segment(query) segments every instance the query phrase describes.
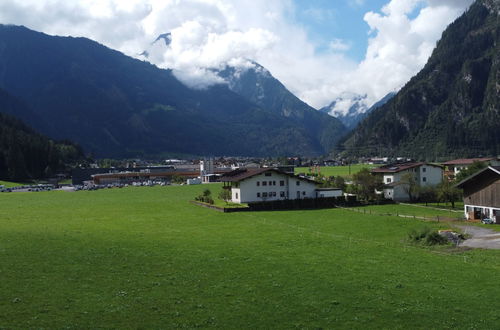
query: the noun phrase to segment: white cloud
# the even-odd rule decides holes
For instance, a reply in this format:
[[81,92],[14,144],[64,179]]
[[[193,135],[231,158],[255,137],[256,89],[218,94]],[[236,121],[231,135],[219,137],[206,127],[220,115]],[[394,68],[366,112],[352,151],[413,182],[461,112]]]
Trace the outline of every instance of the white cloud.
[[[292,0],[240,0],[236,2],[227,0],[0,0],[0,22],[22,25],[51,34],[87,37],[135,57],[147,48],[152,62],[162,67],[173,69],[178,78],[192,86],[201,87],[221,80],[210,70],[231,63],[240,66],[248,65],[247,59],[255,60],[267,68],[291,90],[308,103],[317,107],[325,105],[346,91],[367,95],[372,103],[389,92],[400,87],[422,68],[446,25],[461,14],[473,0],[389,0],[380,13],[370,12],[364,16],[370,30],[368,46],[365,58],[360,64],[346,57],[345,52],[351,46],[350,41],[335,39],[330,43],[330,52],[317,52],[317,46],[310,40],[304,27],[290,20],[296,10]],[[172,32],[172,43],[168,48],[161,43],[150,44],[160,33]],[[320,19],[334,19],[330,14],[320,13],[312,8],[308,15],[316,15]],[[365,0],[349,0],[351,4],[362,5]],[[416,16],[412,12],[423,6]]]
[[341,39],[336,38],[332,40],[329,45],[330,50],[335,51],[346,51],[350,49],[352,45],[351,44],[350,42],[347,42]]

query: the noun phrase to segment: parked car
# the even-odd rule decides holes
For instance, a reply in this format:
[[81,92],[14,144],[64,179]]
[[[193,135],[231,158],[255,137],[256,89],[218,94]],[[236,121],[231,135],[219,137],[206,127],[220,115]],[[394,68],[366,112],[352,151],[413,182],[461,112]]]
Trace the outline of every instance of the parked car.
[[480,221],[484,224],[492,224],[494,223],[492,219],[490,218],[485,218]]

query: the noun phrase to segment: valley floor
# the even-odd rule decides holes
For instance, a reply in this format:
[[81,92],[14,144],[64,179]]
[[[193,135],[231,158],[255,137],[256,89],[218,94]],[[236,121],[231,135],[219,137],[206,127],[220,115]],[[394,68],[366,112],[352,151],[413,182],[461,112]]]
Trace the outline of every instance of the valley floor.
[[[429,248],[412,245],[406,241],[408,232],[423,225],[422,221],[388,216],[371,216],[341,209],[300,211],[221,213],[188,203],[207,186],[168,186],[164,187],[136,187],[95,191],[0,194],[0,328],[172,328],[176,327],[259,328],[496,328],[500,322],[498,307],[500,288],[496,283],[500,268],[500,250]],[[450,223],[427,222],[433,228],[450,228]],[[213,195],[217,195],[220,185],[209,185]]]

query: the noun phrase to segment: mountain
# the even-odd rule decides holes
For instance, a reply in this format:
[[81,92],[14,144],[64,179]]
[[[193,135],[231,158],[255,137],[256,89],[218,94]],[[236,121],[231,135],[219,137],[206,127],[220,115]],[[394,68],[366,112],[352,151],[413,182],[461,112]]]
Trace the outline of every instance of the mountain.
[[366,95],[361,95],[349,93],[344,93],[338,97],[327,106],[318,110],[321,112],[326,113],[338,119],[345,125],[348,130],[352,130],[357,124],[368,110],[368,106],[366,104]]
[[432,160],[442,157],[463,157],[481,155],[500,155],[500,4],[498,0],[478,0],[460,17],[446,29],[424,68],[414,77],[386,104],[370,113],[345,139],[343,146],[346,150],[345,154],[354,156],[393,155]]
[[354,129],[358,123],[368,115],[372,111],[387,103],[396,93],[391,92],[370,107],[367,106],[367,96],[363,95],[348,93],[344,93],[327,106],[318,110],[321,112],[326,113],[340,120],[346,127],[349,131]]
[[43,178],[50,176],[66,169],[69,164],[73,164],[84,157],[81,149],[77,146],[69,142],[55,142],[44,136],[37,133],[19,120],[8,114],[11,113],[30,112],[19,100],[0,89],[0,179],[13,181]]
[[[318,155],[327,152],[332,145],[338,141],[344,128],[336,119],[323,115],[318,116],[314,109],[304,113],[304,121],[284,116],[269,109],[262,108],[234,92],[224,83],[201,90],[190,89],[177,80],[170,70],[163,70],[149,63],[132,58],[85,38],[59,37],[50,36],[17,26],[0,26],[0,87],[23,101],[41,119],[33,124],[34,128],[55,139],[69,139],[82,145],[86,151],[100,157],[132,157],[159,156],[169,154],[267,156],[295,154],[304,155]],[[310,125],[307,120],[314,117],[316,125]],[[17,117],[27,116],[21,110]],[[339,132],[329,130],[333,127],[338,127]]]
[[[348,132],[340,120],[332,120],[326,116],[302,101],[292,93],[264,67],[254,61],[248,60],[246,64],[239,67],[227,65],[221,70],[211,70],[218,76],[227,83],[228,88],[235,93],[262,109],[264,109],[282,117],[289,119],[304,127],[310,132],[316,132],[313,137],[320,141],[321,146],[327,151],[335,147],[338,140]],[[164,40],[163,46],[168,48],[171,43],[172,39],[171,33],[167,32],[159,35],[152,44],[152,46],[159,41]],[[147,49],[141,54],[146,59],[150,60],[150,53],[151,49]]]
[[345,128],[339,120],[332,120],[322,113],[313,108],[301,100],[292,93],[266,69],[258,63],[251,62],[251,67],[239,68],[228,66],[223,70],[218,71],[217,74],[227,82],[229,89],[251,102],[280,116],[292,120],[305,126],[308,131],[316,132],[315,136],[325,148],[325,150],[331,150],[335,145],[334,141],[338,141],[346,132]]

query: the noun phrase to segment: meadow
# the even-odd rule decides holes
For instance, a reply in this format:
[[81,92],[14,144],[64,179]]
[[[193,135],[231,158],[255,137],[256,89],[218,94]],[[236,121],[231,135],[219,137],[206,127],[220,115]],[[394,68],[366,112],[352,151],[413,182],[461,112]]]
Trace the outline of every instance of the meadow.
[[[205,186],[136,187],[95,191],[20,193],[0,194],[0,328],[268,328],[497,328],[500,321],[498,310],[500,251],[486,250],[470,250],[458,251],[448,247],[432,248],[413,245],[406,241],[407,232],[423,225],[422,221],[384,216],[369,216],[341,209],[299,211],[222,213],[191,204],[189,200],[204,190]],[[435,228],[449,228],[449,223],[432,223],[425,224]],[[216,195],[220,186],[210,185],[212,193]]]
[[[354,164],[349,166],[323,166],[319,167],[321,175],[326,176],[341,176],[345,178],[351,178],[353,174],[357,173],[364,168],[369,168],[367,169],[375,168],[381,165],[359,164]],[[300,173],[304,173],[308,174],[312,173],[311,171],[311,167],[298,167],[294,169],[296,174]]]

